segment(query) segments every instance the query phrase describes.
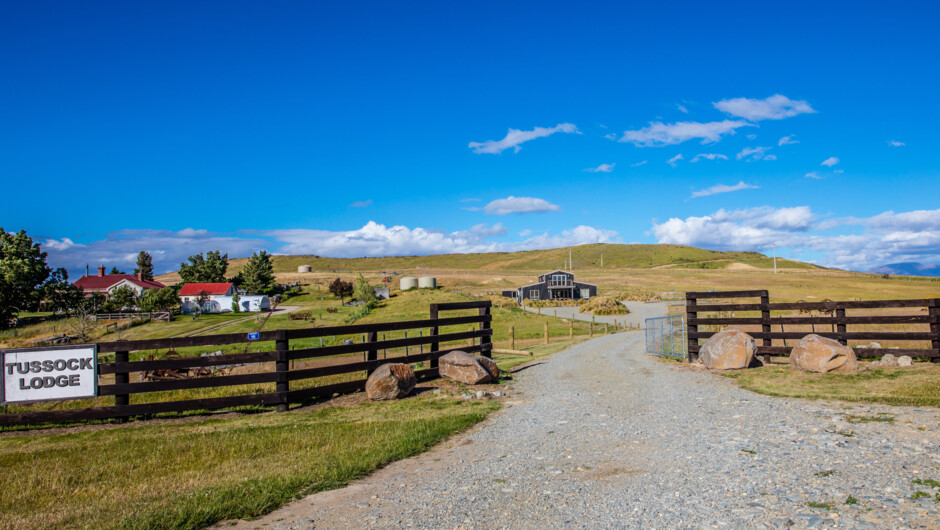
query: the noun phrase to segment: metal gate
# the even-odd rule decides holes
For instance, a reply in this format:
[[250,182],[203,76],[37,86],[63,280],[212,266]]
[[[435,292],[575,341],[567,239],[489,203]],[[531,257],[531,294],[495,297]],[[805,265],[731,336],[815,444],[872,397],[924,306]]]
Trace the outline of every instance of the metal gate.
[[664,317],[646,318],[645,324],[646,352],[683,358],[687,357],[687,345],[685,319],[683,315],[673,315]]

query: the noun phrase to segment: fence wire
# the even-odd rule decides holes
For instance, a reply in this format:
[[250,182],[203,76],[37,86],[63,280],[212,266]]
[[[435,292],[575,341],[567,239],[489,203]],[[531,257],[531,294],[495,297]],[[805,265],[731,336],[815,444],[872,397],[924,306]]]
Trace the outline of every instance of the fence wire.
[[685,358],[687,354],[687,345],[685,319],[683,315],[674,315],[664,317],[646,318],[645,323],[646,352],[662,355]]

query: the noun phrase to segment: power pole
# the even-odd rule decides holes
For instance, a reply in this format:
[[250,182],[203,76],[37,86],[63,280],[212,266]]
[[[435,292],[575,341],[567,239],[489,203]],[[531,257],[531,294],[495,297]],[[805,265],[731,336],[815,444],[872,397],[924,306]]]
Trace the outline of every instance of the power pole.
[[571,248],[569,248],[569,257],[568,261],[569,267],[569,271],[573,269],[573,265],[571,255]]

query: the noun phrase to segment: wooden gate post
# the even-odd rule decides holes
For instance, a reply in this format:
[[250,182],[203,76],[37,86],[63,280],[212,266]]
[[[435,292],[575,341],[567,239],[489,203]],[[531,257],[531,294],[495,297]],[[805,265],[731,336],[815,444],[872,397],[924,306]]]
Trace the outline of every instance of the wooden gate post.
[[[933,335],[931,341],[931,348],[935,350],[940,350],[940,299],[934,298],[929,301],[928,311],[930,318],[930,331]],[[936,363],[940,363],[940,357],[935,356],[931,358],[931,362]]]
[[698,354],[697,350],[693,352],[693,346],[698,347],[698,339],[691,336],[698,332],[698,325],[692,323],[697,317],[697,313],[695,309],[697,301],[693,293],[686,293],[686,310],[688,338],[687,351],[687,362],[692,363],[698,359]]
[[[438,304],[430,304],[430,319],[436,321],[439,317]],[[439,328],[436,322],[430,328],[430,336],[437,336],[439,333]],[[434,353],[439,351],[439,342],[432,342],[430,345],[430,352]],[[439,365],[437,357],[433,357],[430,361],[430,368],[438,368]]]
[[[492,351],[491,336],[485,336],[481,337],[480,341],[481,349],[482,347],[481,355],[488,358],[492,358]],[[488,316],[491,314],[491,310],[489,306],[485,307],[479,309],[478,316]],[[487,321],[488,322],[481,322],[479,327],[481,331],[483,331],[491,329],[491,323]]]
[[275,367],[276,371],[276,391],[280,400],[276,406],[276,412],[284,412],[288,411],[289,406],[287,394],[289,390],[289,366],[288,357],[289,343],[286,330],[277,330],[275,345],[276,357]]
[[[846,312],[845,308],[837,307],[835,314],[837,321],[836,327],[839,334],[845,334],[847,327],[845,322]],[[844,345],[847,345],[847,341],[844,337],[840,337],[839,342]]]
[[[115,372],[114,379],[115,384],[129,384],[129,374],[124,368],[123,370]],[[129,394],[115,394],[115,406],[119,407],[129,405]],[[115,351],[115,363],[127,363],[129,360],[129,351]],[[117,423],[123,423],[127,421],[129,417],[123,416],[116,418]]]
[[[378,361],[378,350],[373,348],[367,351],[367,361]],[[372,331],[368,333],[368,339],[367,339],[369,343],[375,343],[377,340],[377,331]],[[375,367],[367,369],[367,377],[373,373],[376,368]]]
[[[762,333],[769,334],[771,331],[771,327],[769,303],[769,291],[764,290],[762,293],[760,299],[761,306],[761,311]],[[772,345],[772,339],[765,337],[763,340],[763,345],[768,347]],[[770,363],[770,354],[763,355],[763,361],[766,365]]]

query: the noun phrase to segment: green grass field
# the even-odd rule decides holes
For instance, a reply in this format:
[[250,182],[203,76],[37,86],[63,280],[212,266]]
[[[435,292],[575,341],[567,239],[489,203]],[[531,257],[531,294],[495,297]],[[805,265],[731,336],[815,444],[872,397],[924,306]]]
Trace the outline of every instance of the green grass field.
[[0,528],[201,528],[224,519],[256,517],[300,496],[342,486],[390,462],[422,452],[450,436],[477,423],[499,407],[497,402],[468,401],[445,397],[413,397],[403,401],[279,414],[248,415],[231,419],[206,419],[172,424],[140,424],[59,434],[35,434],[0,438]]

